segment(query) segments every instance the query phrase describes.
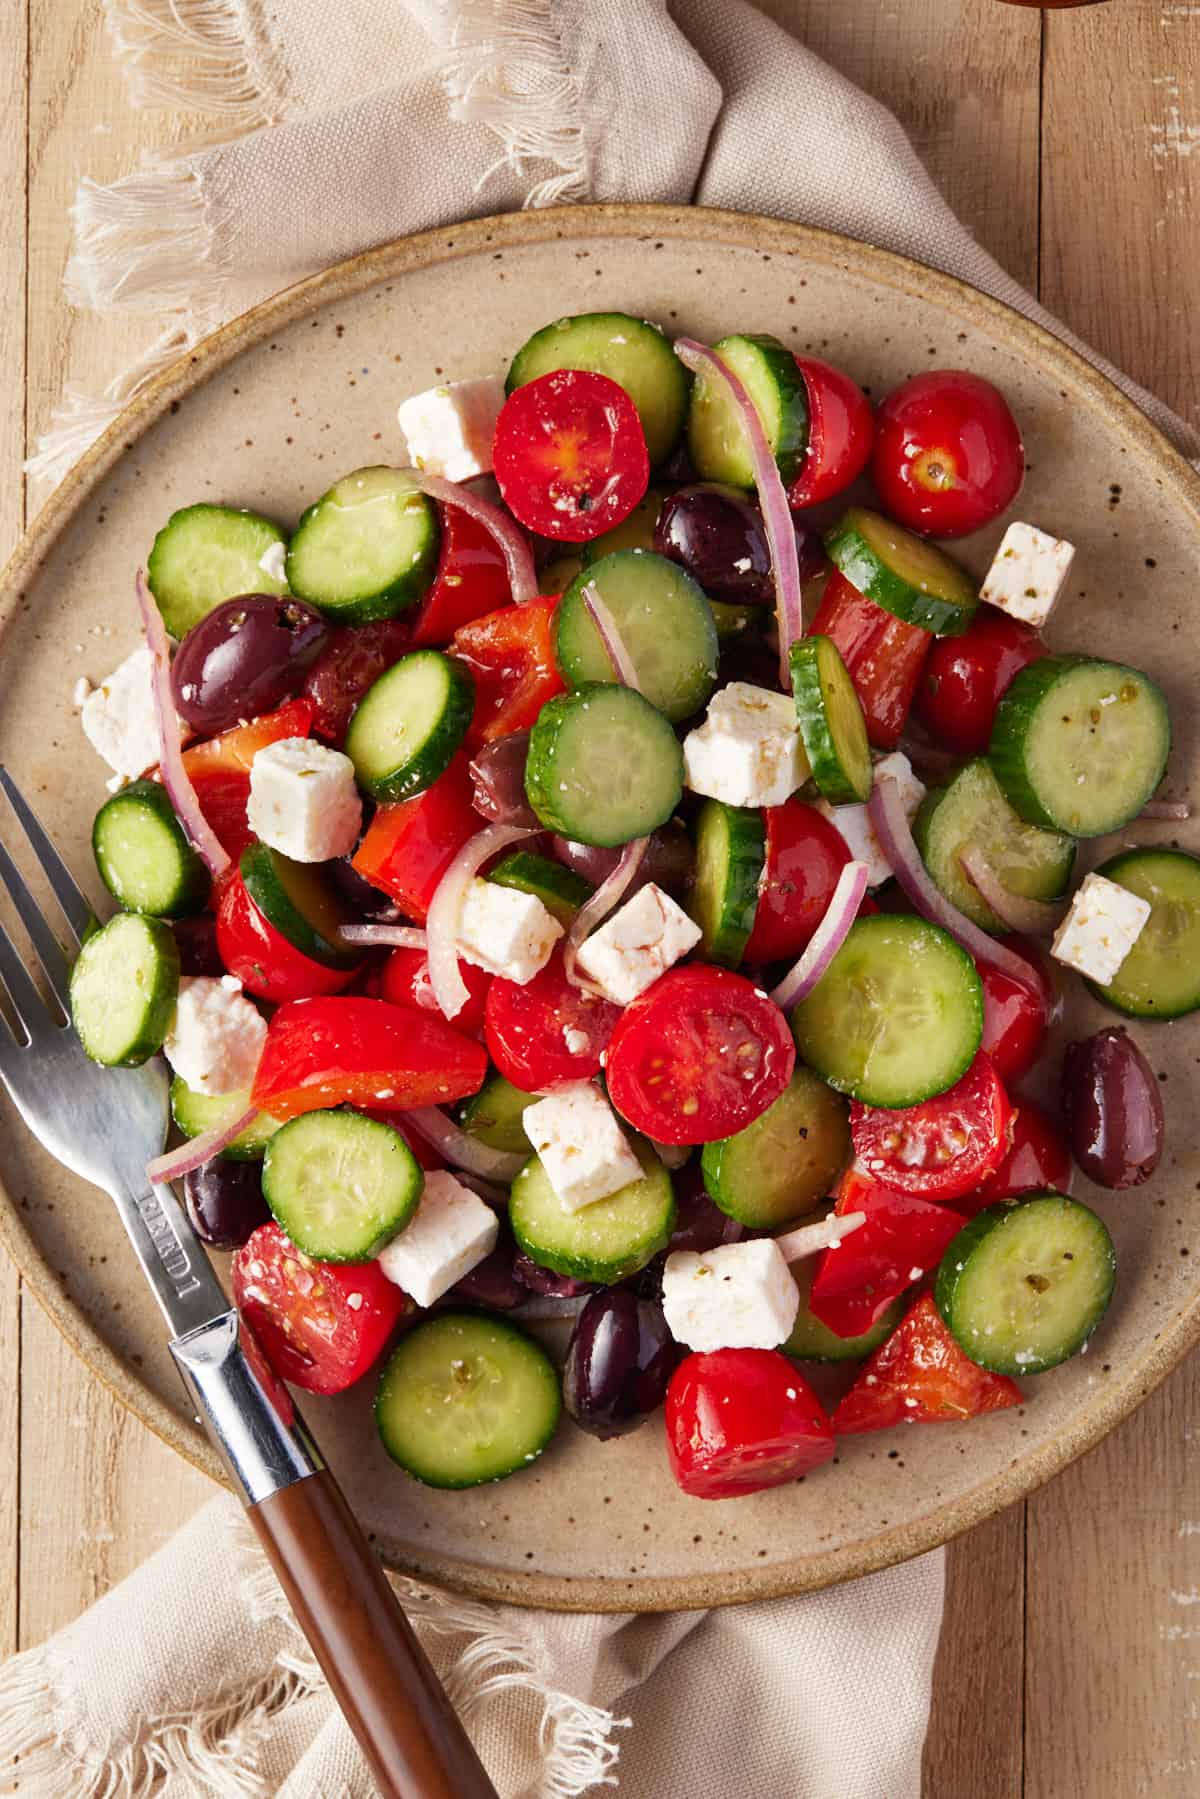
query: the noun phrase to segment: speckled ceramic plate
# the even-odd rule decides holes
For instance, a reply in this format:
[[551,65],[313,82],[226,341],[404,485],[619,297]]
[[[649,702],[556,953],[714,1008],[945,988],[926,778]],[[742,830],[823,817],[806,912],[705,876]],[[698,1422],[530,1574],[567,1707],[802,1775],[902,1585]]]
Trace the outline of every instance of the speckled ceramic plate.
[[[77,869],[90,871],[89,832],[105,773],[83,741],[70,699],[77,676],[102,677],[136,641],[132,573],[170,510],[202,498],[252,506],[287,520],[346,468],[402,457],[397,401],[442,377],[499,372],[532,329],[560,313],[618,307],[708,340],[731,330],[763,330],[844,365],[878,395],[911,371],[954,363],[991,377],[1005,390],[1023,427],[1031,468],[1019,512],[1079,545],[1073,581],[1053,621],[1052,642],[1125,657],[1148,668],[1168,688],[1176,730],[1169,791],[1185,796],[1198,768],[1195,686],[1200,658],[1200,482],[1141,415],[1078,358],[1013,313],[942,276],[839,238],[749,216],[682,209],[585,208],[485,220],[384,247],[291,290],[216,334],[139,398],[54,496],[8,570],[2,604],[0,754],[30,792]],[[392,1468],[374,1438],[368,1390],[305,1406],[355,1505],[392,1563],[476,1593],[565,1608],[653,1609],[700,1606],[819,1587],[926,1550],[1018,1498],[1090,1446],[1136,1405],[1200,1335],[1200,1149],[1195,1148],[1200,1023],[1137,1027],[1164,1085],[1170,1150],[1150,1185],[1128,1195],[1090,1195],[1112,1227],[1121,1260],[1115,1304],[1086,1356],[1028,1385],[1028,1404],[978,1423],[844,1439],[836,1462],[802,1484],[718,1506],[681,1497],[667,1472],[659,1422],[607,1445],[567,1428],[534,1470],[495,1487],[457,1494],[426,1491]],[[183,1455],[215,1474],[213,1458],[186,1415],[156,1316],[107,1201],[45,1158],[6,1111],[0,1231],[34,1291],[96,1374]],[[1064,1028],[1092,1030],[1105,1015],[1077,988]],[[961,545],[966,562],[982,571],[999,527]],[[1143,825],[1126,836],[1164,842],[1171,827]]]

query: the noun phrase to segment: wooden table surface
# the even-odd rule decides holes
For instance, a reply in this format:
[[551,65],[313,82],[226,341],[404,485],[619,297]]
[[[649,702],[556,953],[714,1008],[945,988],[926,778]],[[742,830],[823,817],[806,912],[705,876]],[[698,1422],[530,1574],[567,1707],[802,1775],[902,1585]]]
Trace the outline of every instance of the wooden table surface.
[[[1043,14],[989,0],[769,0],[766,8],[852,79],[894,107],[958,213],[994,255],[1080,333],[1198,424],[1200,418],[1200,7],[1185,0],[1111,0],[1092,8]],[[926,1799],[1184,1799],[1200,1792],[1200,1485],[1191,1437],[1200,1430],[1200,1362],[1193,1358],[1100,1447],[1041,1492],[950,1547],[947,1609],[926,1758]],[[148,335],[144,322],[102,320],[67,310],[60,295],[71,197],[80,175],[109,180],[133,167],[140,148],[187,136],[188,121],[130,111],[101,26],[99,1],[7,0],[0,21],[0,362],[8,402],[0,412],[0,556],[6,553],[45,495],[25,488],[20,468],[67,380],[97,388]],[[133,1568],[205,1500],[210,1486],[112,1402],[67,1349],[6,1262],[0,1266],[0,1653],[38,1643]]]

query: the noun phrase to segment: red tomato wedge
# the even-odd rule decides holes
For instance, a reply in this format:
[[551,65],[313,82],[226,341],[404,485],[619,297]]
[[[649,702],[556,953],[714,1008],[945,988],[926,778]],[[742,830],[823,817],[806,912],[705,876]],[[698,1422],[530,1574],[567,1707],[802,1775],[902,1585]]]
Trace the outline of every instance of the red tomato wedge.
[[1000,1164],[1009,1146],[1012,1106],[987,1052],[980,1050],[966,1074],[946,1092],[915,1106],[895,1110],[867,1106],[855,1100],[851,1106],[851,1133],[857,1160],[868,1175],[887,1187],[935,1201],[953,1200],[974,1190]]
[[810,805],[793,797],[782,805],[763,809],[766,858],[751,934],[746,944],[745,959],[752,964],[795,959],[806,945],[826,913],[842,870],[851,857],[844,841],[834,826]]
[[183,765],[195,789],[202,813],[235,864],[253,838],[246,817],[251,763],[259,750],[282,739],[308,736],[315,709],[310,699],[302,697],[290,700],[275,711],[191,747],[183,752]]
[[709,1353],[688,1355],[672,1375],[664,1404],[668,1460],[677,1484],[689,1496],[704,1499],[734,1498],[793,1481],[833,1458],[835,1443],[829,1419],[814,1392],[787,1357],[772,1349],[728,1348]]
[[832,571],[808,632],[829,635],[838,647],[862,704],[870,742],[877,748],[894,749],[898,743],[934,638],[927,632],[892,615],[853,587],[838,570]]
[[1023,1403],[1023,1393],[1012,1379],[979,1368],[960,1349],[943,1322],[929,1293],[920,1298],[883,1345],[875,1351],[833,1413],[833,1431],[846,1434],[885,1429],[901,1423],[963,1421]]
[[315,708],[312,729],[316,735],[337,746],[343,742],[353,710],[372,683],[407,652],[412,644],[412,624],[406,615],[335,630],[309,671],[304,684],[304,692]]
[[624,1011],[609,1044],[605,1069],[610,1101],[631,1125],[659,1142],[678,1145],[701,1143],[735,1134],[763,1113],[787,1086],[795,1066],[795,1046],[783,1013],[747,978],[713,966],[693,964],[670,969]]
[[501,977],[493,980],[486,1003],[486,1043],[492,1060],[505,1079],[526,1092],[535,1092],[590,1078],[600,1071],[601,1059],[621,1015],[621,1007],[587,993],[567,982],[560,949],[556,951],[532,980],[522,986]]
[[1034,627],[1012,618],[992,605],[981,604],[966,632],[960,636],[937,638],[929,652],[915,699],[916,714],[937,739],[950,750],[965,756],[987,753],[997,706],[1018,671],[1049,652]]
[[331,1265],[314,1261],[295,1248],[275,1221],[260,1225],[233,1258],[231,1272],[235,1303],[275,1374],[306,1391],[322,1395],[341,1392],[367,1373],[379,1356],[398,1321],[414,1307],[411,1300],[381,1273],[377,1263]]
[[[400,947],[392,950],[380,974],[379,996],[393,1005],[438,1013],[439,1009],[432,989],[427,956],[423,950]],[[459,972],[468,990],[468,1000],[454,1020],[455,1029],[476,1037],[483,1031],[485,1004],[493,977],[473,964],[459,959]]]
[[835,1209],[838,1216],[860,1210],[866,1212],[866,1221],[834,1249],[821,1251],[812,1280],[810,1305],[814,1315],[839,1335],[853,1337],[870,1329],[899,1295],[933,1269],[965,1220],[960,1213],[916,1196],[887,1190],[853,1165],[840,1181]]
[[1030,963],[1029,982],[1021,981],[981,959],[977,964],[983,990],[984,1008],[982,1047],[990,1056],[999,1075],[1006,1083],[1015,1083],[1034,1066],[1042,1052],[1049,1029],[1062,1003],[1052,970],[1040,946],[1016,934],[1005,937],[1005,945]]
[[240,980],[248,991],[272,1003],[339,993],[353,983],[361,966],[337,969],[317,962],[292,945],[267,919],[250,896],[236,866],[223,877],[218,890],[216,909],[217,947],[225,969]]
[[344,1104],[405,1109],[445,1104],[476,1092],[484,1080],[488,1060],[482,1047],[431,1013],[403,1010],[382,1000],[356,996],[299,1000],[281,1006],[271,1020],[253,1091],[254,1104],[284,1120],[312,1110]]
[[475,683],[476,706],[467,742],[472,747],[531,727],[546,701],[566,689],[556,664],[553,645],[553,619],[560,595],[534,598],[519,607],[509,606],[466,624],[455,633],[451,647],[453,655],[470,669]]
[[459,627],[512,601],[505,560],[491,532],[459,506],[439,507],[441,530],[439,561],[434,580],[413,616],[412,639],[413,646],[446,646]]
[[811,506],[835,496],[857,478],[870,458],[875,432],[874,415],[866,395],[846,373],[819,359],[796,356],[795,360],[805,380],[809,410],[809,435],[807,451],[799,473],[788,489],[788,504],[795,509]]
[[649,480],[649,462],[644,433],[636,408],[624,389],[603,374],[565,368],[542,376],[517,388],[507,399],[498,420],[493,449],[494,474],[507,507],[521,524],[545,537],[568,542],[587,542],[618,525],[645,495]]
[[373,885],[388,894],[408,916],[422,923],[435,890],[456,854],[485,824],[472,805],[473,790],[467,754],[459,752],[434,784],[410,800],[379,806],[352,860],[354,869]]
[[1073,1165],[1067,1141],[1060,1127],[1043,1108],[1021,1096],[1016,1102],[1011,1127],[1011,1144],[1002,1161],[975,1192],[956,1202],[956,1208],[968,1217],[1001,1200],[1032,1192],[1053,1191],[1069,1193],[1073,1177]]

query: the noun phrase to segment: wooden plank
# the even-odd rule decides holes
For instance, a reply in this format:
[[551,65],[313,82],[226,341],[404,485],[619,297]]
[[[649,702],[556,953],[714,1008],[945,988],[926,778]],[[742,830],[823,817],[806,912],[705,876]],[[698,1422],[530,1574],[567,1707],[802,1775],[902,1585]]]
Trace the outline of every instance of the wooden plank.
[[1025,1508],[1017,1504],[952,1544],[948,1549],[945,1616],[935,1671],[930,1723],[925,1746],[922,1789],[926,1799],[1013,1799],[1022,1789],[1022,1701]]

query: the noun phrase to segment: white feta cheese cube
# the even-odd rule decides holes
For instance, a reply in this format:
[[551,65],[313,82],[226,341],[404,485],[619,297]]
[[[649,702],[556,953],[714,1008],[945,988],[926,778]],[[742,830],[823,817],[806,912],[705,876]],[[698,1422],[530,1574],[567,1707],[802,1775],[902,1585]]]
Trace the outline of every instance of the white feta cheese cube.
[[258,565],[261,570],[280,585],[286,585],[286,558],[287,546],[283,540],[276,540],[270,544],[259,559]]
[[251,766],[247,818],[251,830],[265,844],[297,862],[315,863],[350,854],[356,844],[361,826],[362,808],[352,763],[346,755],[310,738],[294,737],[277,741],[257,751]]
[[[144,643],[82,700],[79,719],[89,742],[118,775],[130,780],[140,776],[159,761],[159,743],[154,710],[151,654]],[[192,733],[181,719],[178,724],[181,743]]]
[[642,1167],[631,1149],[609,1103],[598,1087],[586,1080],[564,1086],[525,1109],[522,1119],[524,1130],[537,1153],[552,1187],[566,1211],[575,1212],[644,1177]]
[[809,764],[801,743],[792,697],[743,682],[734,682],[719,690],[710,702],[704,724],[688,734],[684,742],[685,778],[690,790],[738,806],[780,805],[809,777]]
[[1090,872],[1073,896],[1069,911],[1053,937],[1051,955],[1101,985],[1111,984],[1152,913],[1150,902],[1101,875]]
[[268,1024],[232,977],[182,977],[175,1015],[163,1047],[172,1068],[195,1092],[216,1096],[251,1088],[265,1044]]
[[669,1328],[677,1340],[701,1352],[730,1347],[773,1348],[788,1339],[799,1309],[799,1290],[781,1251],[771,1239],[756,1239],[716,1247],[702,1253],[676,1250],[667,1257],[663,1272],[662,1305]]
[[[853,859],[865,862],[869,870],[868,885],[873,888],[884,884],[894,873],[875,831],[866,806],[861,804],[833,805],[822,799],[816,802],[816,809],[837,828]],[[926,794],[926,788],[914,773],[907,757],[901,752],[891,752],[875,762],[875,779],[889,776],[897,781],[906,815],[911,823]]]
[[1037,628],[1044,625],[1068,575],[1076,549],[1069,541],[1057,539],[1027,523],[1014,522],[1007,529],[981,588],[981,598],[1018,620]]
[[460,908],[457,930],[457,944],[460,957],[492,974],[502,976],[520,985],[527,984],[545,965],[564,929],[536,896],[476,878],[469,884]]
[[405,400],[398,409],[398,419],[407,443],[410,460],[415,467],[453,481],[465,481],[492,470],[492,448],[497,420],[505,398],[503,383],[494,376],[440,385]]
[[692,919],[655,883],[649,883],[586,939],[577,956],[577,965],[614,1003],[629,1004],[700,941],[702,933]]
[[491,1253],[498,1238],[499,1222],[496,1212],[446,1170],[426,1172],[421,1200],[410,1222],[380,1253],[377,1259],[381,1271],[422,1307],[430,1306]]

